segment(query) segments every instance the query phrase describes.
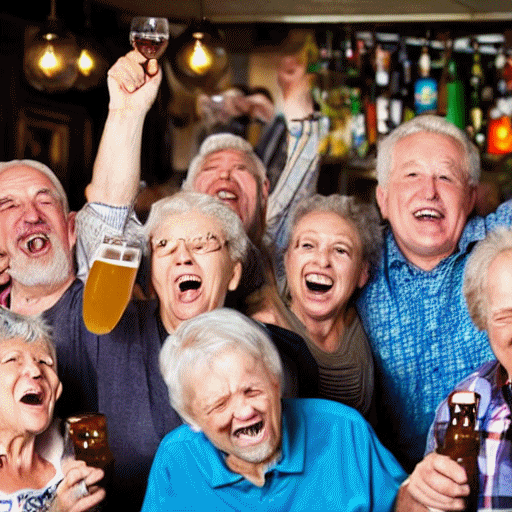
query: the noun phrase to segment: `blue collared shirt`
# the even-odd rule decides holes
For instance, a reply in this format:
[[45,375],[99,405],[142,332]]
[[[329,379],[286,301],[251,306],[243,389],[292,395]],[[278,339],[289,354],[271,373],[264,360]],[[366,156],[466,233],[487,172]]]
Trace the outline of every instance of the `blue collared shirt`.
[[505,202],[493,213],[484,218],[476,217],[470,219],[464,229],[457,250],[430,271],[424,271],[409,263],[399,249],[391,231],[387,231],[382,259],[376,273],[360,295],[357,307],[375,357],[377,377],[382,378],[382,389],[377,391],[378,422],[376,429],[383,443],[390,448],[408,471],[423,457],[427,433],[437,406],[457,383],[485,362],[494,358],[485,332],[478,331],[470,318],[462,291],[463,274],[466,262],[476,242],[484,238],[488,232],[500,225],[510,226],[512,222],[512,202]]
[[325,400],[309,399],[283,399],[281,459],[266,472],[264,486],[258,487],[240,475],[229,470],[220,451],[216,449],[202,433],[193,431],[187,426],[183,426],[168,434],[161,444],[153,462],[142,512],[169,511],[283,511],[375,511],[388,512],[392,510],[398,489],[406,475],[396,460],[380,443],[371,428],[358,412],[342,404]]

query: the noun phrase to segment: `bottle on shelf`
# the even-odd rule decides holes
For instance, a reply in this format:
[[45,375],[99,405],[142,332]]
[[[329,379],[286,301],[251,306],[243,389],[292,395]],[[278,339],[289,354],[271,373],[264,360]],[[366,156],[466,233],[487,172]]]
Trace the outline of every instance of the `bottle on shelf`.
[[412,77],[412,65],[407,52],[406,38],[401,37],[398,53],[398,61],[401,69],[400,80],[400,92],[402,99],[402,105],[403,111],[402,118],[404,122],[414,118],[414,89]]
[[450,418],[442,445],[437,449],[438,453],[449,456],[465,469],[471,494],[466,498],[466,512],[477,512],[479,487],[478,464],[478,457],[480,449],[480,433],[477,428],[477,414],[480,395],[472,391],[454,391],[449,395],[448,403],[450,411]]
[[465,130],[466,126],[465,92],[463,83],[458,74],[457,65],[453,55],[448,62],[446,84],[447,98],[446,119],[462,130]]
[[424,43],[418,63],[419,73],[420,77],[416,80],[414,89],[415,107],[415,114],[430,113],[435,113],[437,110],[437,94],[438,92],[436,80],[430,76],[430,67],[431,61],[427,43]]
[[484,75],[481,63],[481,59],[478,42],[475,40],[473,43],[473,61],[471,69],[470,84],[470,105],[469,118],[470,124],[469,129],[472,139],[479,149],[483,152],[485,145],[486,133],[484,112],[482,104],[482,90],[484,86]]
[[381,44],[377,44],[376,49],[376,70],[375,74],[376,94],[376,103],[377,129],[378,135],[385,135],[389,133],[390,129],[389,123],[390,93],[389,89],[390,73],[390,51],[382,46]]
[[365,117],[364,113],[362,111],[361,96],[361,92],[359,88],[354,87],[351,91],[351,95],[350,100],[351,100],[352,132],[352,149],[356,156],[363,158],[368,154],[368,144],[366,136]]

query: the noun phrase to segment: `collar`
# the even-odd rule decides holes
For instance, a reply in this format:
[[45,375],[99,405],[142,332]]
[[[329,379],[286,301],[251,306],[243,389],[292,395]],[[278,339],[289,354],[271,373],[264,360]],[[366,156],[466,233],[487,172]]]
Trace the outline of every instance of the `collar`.
[[[304,415],[292,415],[287,400],[282,400],[282,427],[281,458],[267,469],[267,473],[273,471],[290,474],[303,472],[305,464],[306,432]],[[194,438],[190,451],[206,481],[213,488],[229,485],[245,480],[242,475],[232,472],[227,466],[224,459],[224,454],[209,441],[204,434],[201,433]]]

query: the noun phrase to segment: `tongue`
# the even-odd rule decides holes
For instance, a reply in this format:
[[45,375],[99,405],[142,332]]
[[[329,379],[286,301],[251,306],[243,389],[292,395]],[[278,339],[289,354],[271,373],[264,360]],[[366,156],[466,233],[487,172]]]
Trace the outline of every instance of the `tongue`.
[[28,241],[27,247],[30,253],[34,253],[39,251],[43,249],[45,246],[47,242],[45,238],[39,237],[37,237],[32,239]]

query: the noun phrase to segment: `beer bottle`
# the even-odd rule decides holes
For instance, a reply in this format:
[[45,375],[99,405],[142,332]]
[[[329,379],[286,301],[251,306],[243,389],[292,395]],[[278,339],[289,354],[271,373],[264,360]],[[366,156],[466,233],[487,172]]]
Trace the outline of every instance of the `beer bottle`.
[[465,470],[470,488],[470,494],[466,499],[466,512],[477,512],[479,488],[478,463],[478,456],[480,448],[480,436],[477,427],[477,412],[480,395],[472,391],[455,391],[450,394],[448,401],[450,412],[450,420],[446,432],[443,445],[438,448],[438,453],[449,456],[453,460],[460,464]]
[[420,77],[416,80],[414,89],[415,99],[415,108],[416,114],[419,114],[428,112],[432,113],[437,111],[437,94],[438,92],[436,80],[430,76],[431,62],[427,44],[425,44],[422,49],[418,64]]

